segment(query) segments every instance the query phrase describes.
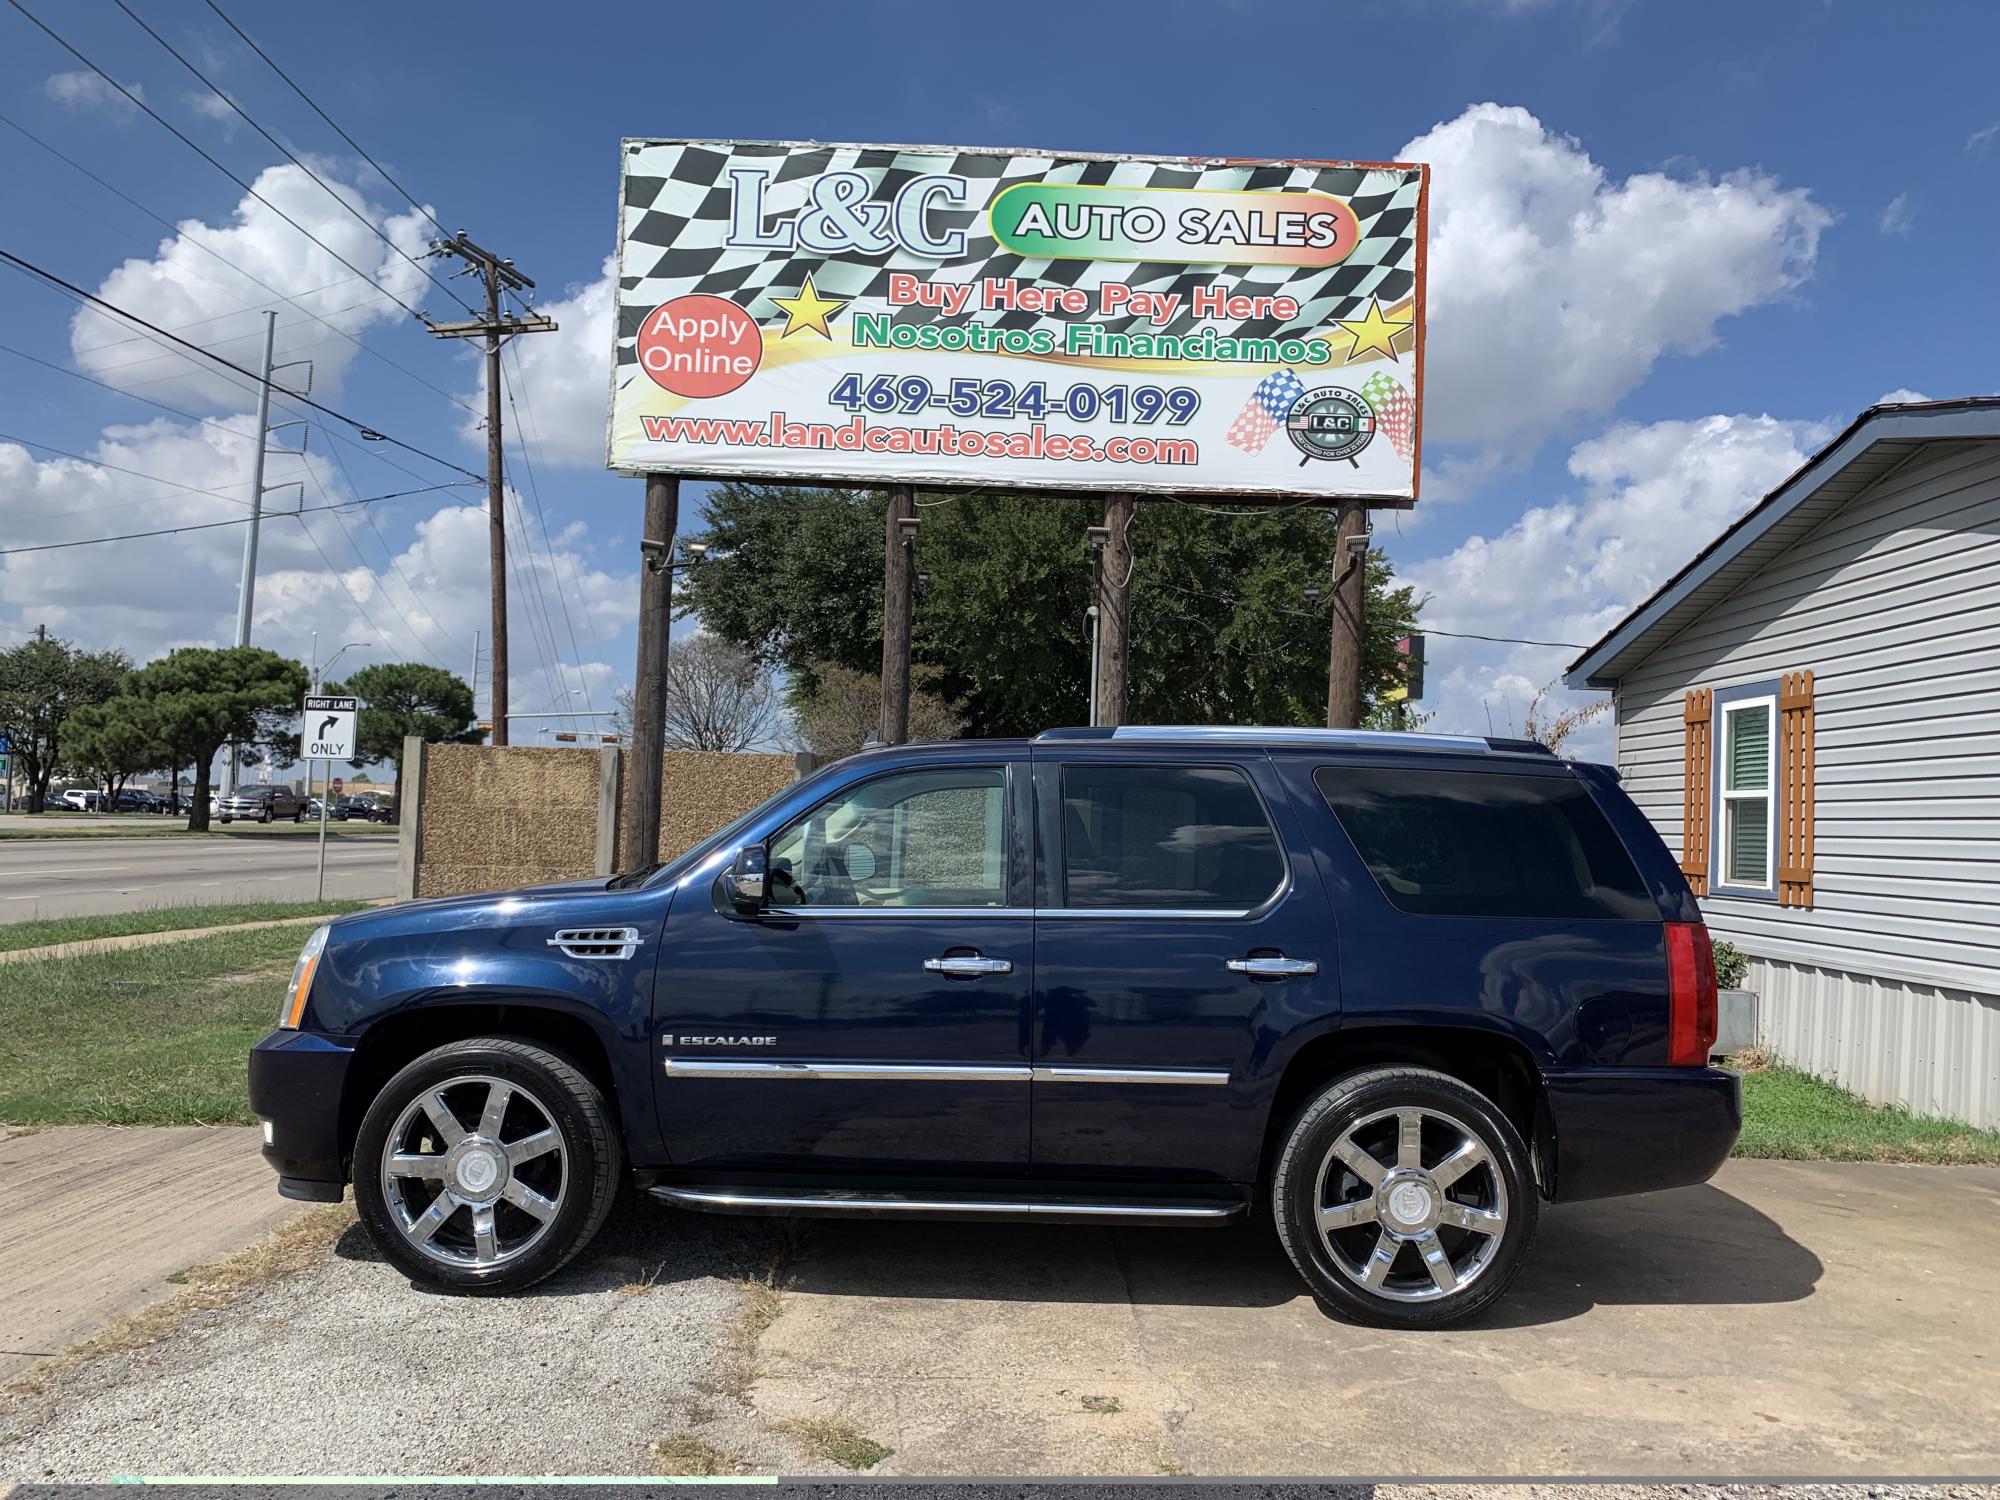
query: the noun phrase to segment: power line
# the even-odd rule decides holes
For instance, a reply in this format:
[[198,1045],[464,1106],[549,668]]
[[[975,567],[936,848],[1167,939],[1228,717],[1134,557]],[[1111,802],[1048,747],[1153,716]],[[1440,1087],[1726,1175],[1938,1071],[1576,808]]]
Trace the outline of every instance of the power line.
[[352,149],[443,235],[447,232],[428,207],[420,202],[404,188],[377,162],[296,82],[212,0],[207,0],[210,9],[298,95]]
[[150,208],[1,112],[0,121],[69,167],[240,276],[328,328],[361,351],[477,417],[477,410],[464,400],[363,342],[360,338],[339,327],[297,299],[314,293],[285,294],[196,238],[185,234],[182,227]]
[[13,7],[65,50],[236,184],[348,269],[369,282],[380,294],[420,320],[423,315],[327,245],[210,153],[195,142],[31,12],[21,0],[7,0]]
[[50,453],[95,467],[165,485],[178,490],[224,499],[239,504],[248,504],[240,498],[209,489],[185,484],[76,453],[50,445],[0,431],[0,440]]
[[[568,604],[568,595],[540,496],[538,482],[528,447],[528,433],[522,422],[520,410],[514,400],[514,386],[503,381],[503,386],[515,417],[515,435],[529,482],[530,493],[542,533],[544,551],[548,559],[571,649],[571,658],[578,675],[579,684],[585,691],[587,706],[595,707],[580,660],[581,655]],[[522,360],[515,350],[515,384],[522,384]]]
[[[43,280],[70,295],[139,326],[254,382],[261,382],[261,377],[246,368],[176,335],[84,289],[5,249],[0,249],[0,260]],[[348,415],[306,396],[290,393],[293,399],[352,428],[368,440],[389,443],[475,480],[482,476],[404,441],[391,437]],[[19,0],[8,0],[18,6]]]
[[[39,552],[180,534],[248,523],[251,517],[244,516],[208,523],[194,523],[142,532],[0,549],[0,556]],[[373,504],[462,486],[465,481],[453,481],[415,489],[359,498],[334,505],[307,507],[297,512],[275,512],[280,515],[301,515]]]
[[5,344],[0,344],[0,352],[4,352],[55,372],[106,390],[116,395],[154,407],[189,421],[210,427],[231,437],[247,441],[253,436],[149,397],[138,395],[126,389],[95,378]]
[[1515,644],[1576,650],[1586,649],[1588,643],[1564,642],[1519,638],[1443,630],[1421,625],[1418,634],[1477,640],[1496,643]]
[[113,0],[120,9],[207,88],[314,181],[382,242],[468,312],[474,311],[457,293],[395,242],[371,219],[345,200],[306,163],[214,83],[131,9],[125,0]]

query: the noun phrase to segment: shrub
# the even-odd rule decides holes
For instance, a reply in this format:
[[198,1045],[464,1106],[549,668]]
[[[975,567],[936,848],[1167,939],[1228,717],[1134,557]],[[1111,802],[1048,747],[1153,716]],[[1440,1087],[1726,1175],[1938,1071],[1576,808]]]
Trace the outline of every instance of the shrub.
[[1722,989],[1736,989],[1741,987],[1747,977],[1749,959],[1732,943],[1721,941],[1713,944],[1713,957],[1718,987]]

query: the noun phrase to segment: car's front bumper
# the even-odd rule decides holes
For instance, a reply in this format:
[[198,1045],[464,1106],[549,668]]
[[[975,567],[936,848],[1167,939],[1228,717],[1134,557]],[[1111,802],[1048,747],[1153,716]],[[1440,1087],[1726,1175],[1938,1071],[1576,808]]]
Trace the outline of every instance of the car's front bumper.
[[346,1176],[339,1121],[343,1087],[353,1050],[310,1032],[278,1029],[253,1046],[249,1061],[249,1093],[252,1110],[264,1124],[263,1156],[279,1174],[279,1191],[283,1196],[311,1201],[340,1201]]
[[1554,1137],[1554,1200],[1569,1201],[1646,1192],[1707,1181],[1726,1158],[1742,1130],[1740,1076],[1722,1069],[1675,1067],[1559,1070],[1544,1075]]

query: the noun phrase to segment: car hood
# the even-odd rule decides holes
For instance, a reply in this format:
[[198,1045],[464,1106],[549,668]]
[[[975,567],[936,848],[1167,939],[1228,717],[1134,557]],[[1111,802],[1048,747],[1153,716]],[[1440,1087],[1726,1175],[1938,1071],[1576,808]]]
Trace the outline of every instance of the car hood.
[[334,936],[341,940],[475,928],[520,926],[544,920],[590,920],[589,911],[600,905],[628,906],[629,892],[609,892],[605,876],[502,891],[419,899],[344,915],[333,920]]

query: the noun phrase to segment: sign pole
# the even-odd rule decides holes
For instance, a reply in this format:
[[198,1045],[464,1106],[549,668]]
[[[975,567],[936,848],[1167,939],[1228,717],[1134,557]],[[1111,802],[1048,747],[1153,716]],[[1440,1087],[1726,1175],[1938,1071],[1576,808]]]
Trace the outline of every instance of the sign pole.
[[673,474],[647,474],[641,544],[640,596],[630,750],[622,807],[619,868],[640,869],[656,862],[661,825],[673,567],[672,554],[679,510],[679,478]]
[[1098,557],[1098,599],[1096,669],[1096,725],[1116,727],[1125,723],[1129,705],[1129,594],[1134,565],[1130,534],[1136,507],[1134,495],[1119,492],[1106,498],[1103,544]]
[[[329,789],[322,792],[320,799],[320,808],[316,892],[315,901],[324,901],[324,891],[327,835],[328,831],[328,803],[331,794]],[[325,776],[330,779],[330,761]]]
[[886,509],[881,686],[880,741],[886,745],[902,744],[908,740],[914,532],[916,524],[914,490],[910,485],[893,486]]
[[1343,500],[1338,507],[1333,575],[1327,714],[1328,728],[1357,728],[1361,723],[1361,662],[1368,522],[1364,504],[1358,500]]

